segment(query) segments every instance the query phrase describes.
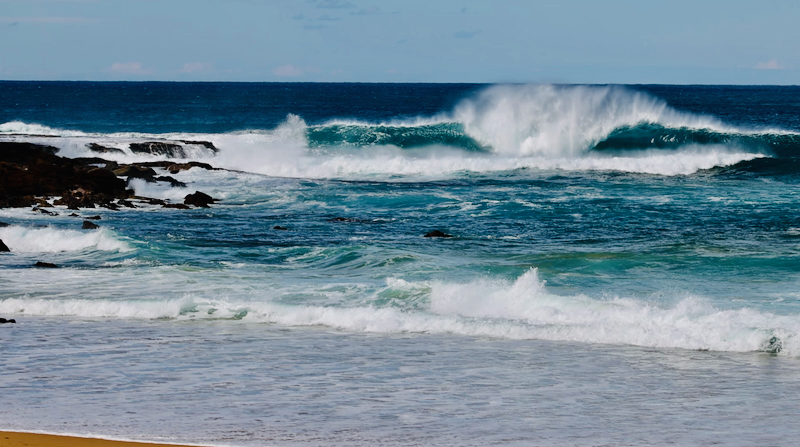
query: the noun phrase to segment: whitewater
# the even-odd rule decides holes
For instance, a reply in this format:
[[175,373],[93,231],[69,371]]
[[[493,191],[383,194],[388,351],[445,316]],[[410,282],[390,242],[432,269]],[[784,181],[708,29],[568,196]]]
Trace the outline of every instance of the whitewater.
[[[800,125],[795,87],[346,84],[0,82],[0,140],[54,146],[59,156],[105,162],[200,161],[221,169],[154,170],[187,186],[130,178],[127,186],[138,196],[182,202],[185,195],[200,190],[220,200],[209,208],[181,210],[135,201],[137,208],[68,210],[64,206],[0,209],[0,238],[11,250],[0,254],[0,316],[18,321],[0,326],[0,390],[15,398],[0,410],[0,428],[165,442],[218,445],[521,445],[554,446],[629,445],[788,445],[800,435],[794,423],[800,408],[792,397],[800,390]],[[98,230],[82,230],[82,220],[97,215]],[[40,260],[58,265],[53,270],[32,267]],[[434,229],[453,237],[425,238]]]

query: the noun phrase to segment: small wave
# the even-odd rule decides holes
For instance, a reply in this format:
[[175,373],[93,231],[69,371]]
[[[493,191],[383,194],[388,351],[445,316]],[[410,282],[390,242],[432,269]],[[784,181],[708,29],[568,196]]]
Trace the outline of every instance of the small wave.
[[514,281],[483,279],[465,283],[435,282],[409,282],[398,279],[389,279],[385,288],[375,295],[370,304],[353,307],[278,304],[268,301],[209,300],[189,296],[173,300],[49,300],[25,298],[11,298],[0,301],[0,313],[25,315],[162,319],[225,319],[299,326],[321,325],[353,332],[401,333],[443,333],[515,339],[532,339],[641,346],[648,347],[745,352],[779,352],[783,355],[800,356],[800,318],[796,315],[779,316],[746,308],[731,310],[718,309],[698,298],[684,298],[671,307],[629,298],[593,299],[582,295],[564,296],[549,293],[534,268]]
[[33,228],[18,226],[0,227],[0,237],[12,252],[31,253],[45,252],[49,253],[86,250],[115,251],[122,252],[132,250],[125,242],[116,239],[112,232],[104,228],[91,231],[83,231],[54,228],[50,227],[42,228]]

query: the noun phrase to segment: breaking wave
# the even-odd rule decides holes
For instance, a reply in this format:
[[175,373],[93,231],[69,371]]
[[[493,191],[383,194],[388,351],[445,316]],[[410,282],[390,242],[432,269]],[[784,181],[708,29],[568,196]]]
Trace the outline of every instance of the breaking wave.
[[[309,126],[300,116],[289,114],[285,122],[271,130],[248,130],[219,134],[138,134],[134,133],[94,134],[54,129],[35,124],[13,122],[0,125],[0,136],[6,139],[23,138],[59,147],[62,155],[73,157],[98,156],[87,147],[92,143],[116,149],[99,156],[118,161],[148,160],[155,158],[169,158],[170,154],[134,154],[130,144],[145,141],[156,141],[177,145],[183,157],[205,159],[216,166],[276,176],[307,177],[330,177],[372,175],[444,175],[457,172],[488,172],[518,169],[605,170],[667,175],[685,175],[712,168],[757,166],[757,172],[769,173],[779,159],[795,159],[800,152],[800,135],[779,129],[745,129],[726,124],[714,117],[687,113],[672,108],[664,101],[647,94],[619,87],[532,85],[501,85],[489,87],[457,104],[452,111],[435,116],[380,123],[372,123],[341,119]],[[741,164],[764,158],[756,164]]]
[[104,228],[91,231],[84,231],[53,228],[49,227],[41,228],[32,228],[12,225],[7,227],[0,228],[0,237],[12,252],[29,253],[50,253],[88,250],[113,251],[128,252],[130,248],[126,243],[115,238],[111,232]]
[[266,301],[201,299],[189,296],[170,300],[102,300],[10,298],[0,301],[0,313],[24,315],[164,319],[227,319],[295,326],[321,325],[352,332],[402,333],[442,333],[514,339],[532,339],[704,350],[748,352],[761,351],[793,356],[800,355],[798,336],[800,318],[796,315],[779,316],[746,308],[729,310],[719,309],[697,298],[686,298],[669,307],[631,298],[595,299],[585,296],[560,296],[548,292],[534,268],[513,281],[483,279],[465,283],[433,282],[413,283],[398,279],[389,279],[386,286],[372,300],[357,307],[288,305]]

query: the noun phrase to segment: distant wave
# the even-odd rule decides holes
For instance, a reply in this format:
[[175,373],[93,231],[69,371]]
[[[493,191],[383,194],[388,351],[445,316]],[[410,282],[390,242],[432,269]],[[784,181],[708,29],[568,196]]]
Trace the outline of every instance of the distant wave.
[[549,293],[533,268],[513,281],[481,279],[466,283],[436,282],[411,282],[391,278],[370,303],[363,303],[359,307],[288,305],[265,301],[210,300],[187,297],[180,299],[98,300],[19,298],[0,299],[0,314],[21,315],[96,317],[237,320],[274,323],[291,326],[322,325],[348,331],[392,333],[446,333],[515,339],[533,339],[740,352],[763,351],[793,356],[800,355],[800,315],[779,316],[746,308],[731,310],[718,309],[698,298],[686,298],[669,307],[630,298],[594,299],[582,295],[564,296]]
[[[756,169],[755,173],[800,174],[797,170],[780,169],[786,163],[756,159],[793,159],[800,154],[800,134],[778,129],[745,129],[726,124],[714,117],[683,112],[673,109],[660,99],[621,87],[525,85],[491,86],[456,105],[451,112],[434,116],[378,123],[341,119],[309,126],[301,117],[289,114],[284,123],[273,129],[257,129],[219,134],[139,134],[135,133],[93,134],[55,129],[35,124],[13,122],[0,125],[0,137],[34,139],[57,146],[65,156],[96,156],[86,146],[91,142],[118,149],[119,153],[101,156],[119,161],[150,159],[149,155],[135,154],[128,148],[131,143],[146,141],[178,141],[190,158],[214,158],[210,162],[218,166],[277,176],[308,177],[337,177],[383,175],[420,175],[437,176],[463,172],[487,172],[519,169],[604,170],[666,175],[686,175],[713,168]],[[212,141],[219,153],[186,141]]]

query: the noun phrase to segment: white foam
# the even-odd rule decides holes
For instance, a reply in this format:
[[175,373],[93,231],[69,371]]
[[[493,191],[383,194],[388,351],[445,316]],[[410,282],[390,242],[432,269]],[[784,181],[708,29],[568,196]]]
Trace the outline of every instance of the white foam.
[[101,228],[97,230],[87,231],[60,229],[50,227],[42,228],[32,228],[12,225],[7,227],[0,228],[0,237],[12,252],[30,253],[45,252],[49,253],[86,250],[117,251],[122,252],[132,250],[126,243],[115,238],[113,233],[105,228]]
[[800,356],[800,315],[776,315],[747,308],[728,310],[716,308],[699,298],[687,297],[670,306],[629,298],[596,299],[581,295],[563,296],[549,293],[534,268],[514,281],[482,279],[464,283],[438,282],[412,282],[391,278],[382,292],[400,293],[413,303],[414,310],[364,305],[356,307],[287,305],[277,304],[262,296],[260,300],[210,299],[188,296],[173,300],[54,300],[15,298],[0,301],[0,313],[54,316],[199,319],[240,319],[246,322],[266,322],[292,326],[322,325],[348,331],[390,333],[445,333],[517,339],[537,339],[655,347],[747,352],[766,349],[771,336],[781,339],[783,355]]

